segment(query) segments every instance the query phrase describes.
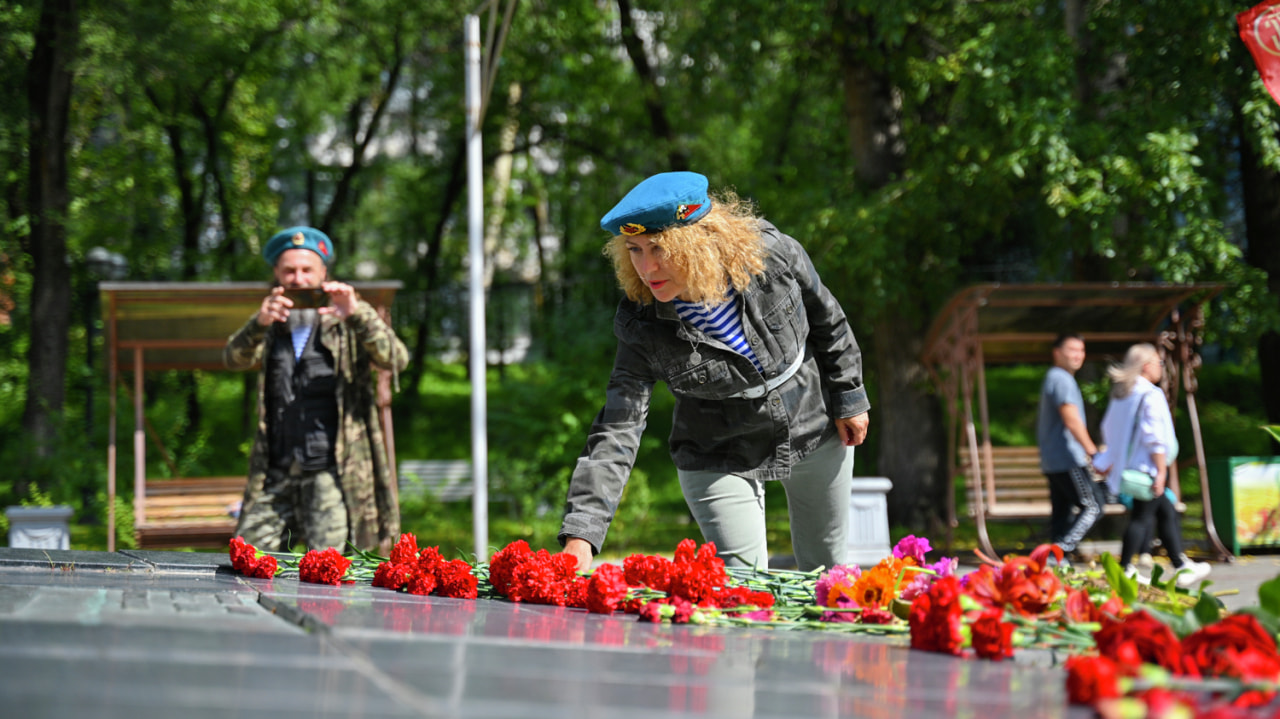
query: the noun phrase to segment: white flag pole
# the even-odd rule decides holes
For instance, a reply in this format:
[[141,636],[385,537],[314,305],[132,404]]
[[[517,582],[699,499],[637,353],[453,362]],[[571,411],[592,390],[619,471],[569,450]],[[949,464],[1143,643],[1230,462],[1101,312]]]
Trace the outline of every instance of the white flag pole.
[[484,281],[482,140],[481,136],[482,108],[481,49],[479,16],[467,15],[465,19],[467,148],[470,327],[469,366],[471,375],[473,508],[474,545],[476,561],[486,561],[488,557],[488,508],[486,338]]

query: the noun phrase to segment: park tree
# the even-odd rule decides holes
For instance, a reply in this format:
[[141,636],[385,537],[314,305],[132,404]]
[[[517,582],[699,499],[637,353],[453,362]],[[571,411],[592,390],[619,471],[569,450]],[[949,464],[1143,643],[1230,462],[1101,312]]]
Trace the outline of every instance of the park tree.
[[29,377],[22,425],[34,440],[37,453],[47,452],[64,402],[71,296],[70,272],[66,257],[68,217],[72,199],[68,192],[69,130],[75,63],[80,45],[80,9],[77,0],[48,0],[42,4],[34,35],[34,42],[27,68],[28,148],[27,202],[25,208],[29,229],[24,246],[31,258],[32,280],[30,303]]
[[[1235,33],[1233,5],[1182,0],[1153,3],[934,0],[905,4],[836,0],[710,2],[706,0],[527,0],[496,4],[495,29],[513,7],[503,55],[489,66],[495,82],[484,127],[489,205],[488,247],[496,257],[535,257],[540,277],[536,358],[578,378],[584,355],[607,365],[607,314],[616,298],[597,220],[634,182],[657,172],[688,168],[756,202],[763,215],[804,243],[848,314],[862,347],[873,404],[872,433],[858,466],[894,479],[890,511],[895,523],[920,527],[939,514],[945,491],[943,415],[918,357],[929,321],[955,289],[979,281],[1161,280],[1227,282],[1231,287],[1214,308],[1217,335],[1260,359],[1271,413],[1280,412],[1277,348],[1277,115]],[[5,234],[0,279],[14,268],[19,327],[0,336],[6,347],[27,350],[28,413],[57,412],[53,391],[65,385],[66,349],[56,358],[58,319],[46,275],[97,245],[129,257],[131,279],[261,279],[260,242],[282,223],[309,223],[331,231],[339,245],[339,273],[404,279],[402,323],[420,373],[440,331],[440,299],[465,273],[462,9],[447,2],[224,0],[194,6],[105,0],[79,9],[78,43],[40,44],[44,15],[75,3],[51,1],[0,10],[0,60],[24,72],[0,78],[0,160]],[[64,138],[65,209],[52,214],[36,208],[34,189],[50,128]],[[28,75],[38,66],[67,88],[66,129],[40,125]],[[49,48],[74,54],[74,76],[44,62]],[[35,240],[61,221],[63,249]],[[401,383],[416,392],[418,374]]]

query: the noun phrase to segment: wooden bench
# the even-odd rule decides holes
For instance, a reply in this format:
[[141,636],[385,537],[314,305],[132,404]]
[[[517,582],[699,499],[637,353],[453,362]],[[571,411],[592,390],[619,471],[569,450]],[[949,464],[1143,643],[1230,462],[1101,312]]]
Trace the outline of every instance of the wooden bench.
[[[1040,467],[1038,447],[993,447],[991,449],[991,478],[974,473],[968,447],[960,447],[957,470],[965,479],[965,503],[968,515],[977,521],[980,548],[990,556],[996,556],[988,535],[986,524],[987,520],[1020,520],[1047,519],[1051,517],[1051,506],[1048,482]],[[1122,504],[1108,503],[1103,507],[1104,515],[1123,515],[1127,510]],[[986,462],[981,462],[982,468],[985,476]],[[985,451],[980,445],[979,452]]]
[[400,497],[402,501],[406,498],[419,499],[429,495],[440,502],[462,501],[474,496],[471,461],[463,459],[453,460],[404,460],[399,463],[397,472]]
[[234,532],[237,520],[231,513],[232,509],[243,497],[247,481],[245,476],[161,479],[146,480],[145,495],[136,505],[142,508],[143,516],[135,517],[135,536],[140,548],[169,548],[182,547],[205,548],[226,548]]
[[[134,506],[141,507],[142,515],[135,518],[135,535],[139,548],[226,548],[234,533],[237,520],[230,512],[243,498],[247,480],[245,476],[157,479],[146,480],[145,496]],[[428,494],[443,502],[463,500],[473,496],[474,490],[470,460],[405,460],[398,465],[398,484],[401,497],[421,497]]]

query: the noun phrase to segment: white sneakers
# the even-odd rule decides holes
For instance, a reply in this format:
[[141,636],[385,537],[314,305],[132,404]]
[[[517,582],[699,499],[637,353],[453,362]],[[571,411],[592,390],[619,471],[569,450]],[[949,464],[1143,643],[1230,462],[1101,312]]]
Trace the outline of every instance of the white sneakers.
[[1208,576],[1212,568],[1210,564],[1203,562],[1195,562],[1190,559],[1184,553],[1180,557],[1182,565],[1174,569],[1178,587],[1189,588],[1197,585]]
[[1154,565],[1154,560],[1151,554],[1143,552],[1138,558],[1136,564],[1139,568],[1150,570]]
[[1136,580],[1139,584],[1146,585],[1150,585],[1150,578],[1139,573],[1137,567],[1132,564],[1128,564],[1125,568],[1124,572],[1125,576]]
[[[1173,569],[1177,586],[1186,589],[1195,587],[1209,575],[1212,569],[1211,564],[1204,562],[1195,562],[1183,554],[1180,558],[1182,565]],[[1124,570],[1125,576],[1135,579],[1141,584],[1150,585],[1150,577],[1139,573],[1139,567],[1129,563]]]

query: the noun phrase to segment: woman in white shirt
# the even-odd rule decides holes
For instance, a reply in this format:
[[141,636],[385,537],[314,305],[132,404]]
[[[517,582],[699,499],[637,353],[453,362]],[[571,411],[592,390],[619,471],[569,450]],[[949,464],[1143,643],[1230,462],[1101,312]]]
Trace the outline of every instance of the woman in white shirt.
[[1121,494],[1121,477],[1126,469],[1138,470],[1153,478],[1152,499],[1147,502],[1133,497],[1129,523],[1123,538],[1120,561],[1127,575],[1145,583],[1150,580],[1139,576],[1131,561],[1136,552],[1143,551],[1154,529],[1170,556],[1179,587],[1191,587],[1200,582],[1211,571],[1209,564],[1190,561],[1183,552],[1178,516],[1174,504],[1178,500],[1168,485],[1169,467],[1177,456],[1178,446],[1171,414],[1164,394],[1157,385],[1163,377],[1163,362],[1154,346],[1145,343],[1131,346],[1122,365],[1113,365],[1107,372],[1112,382],[1111,400],[1102,421],[1101,432],[1106,448],[1094,457],[1094,466],[1105,475],[1111,494]]

